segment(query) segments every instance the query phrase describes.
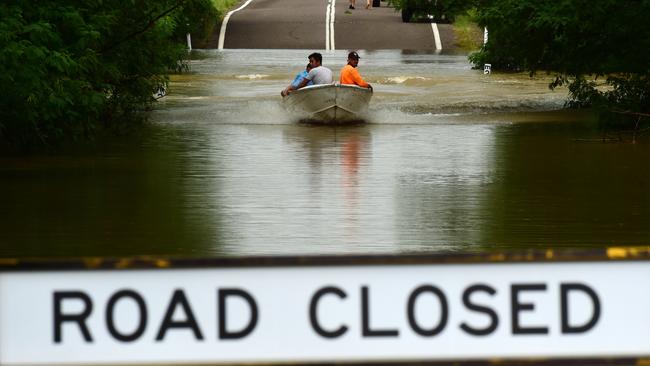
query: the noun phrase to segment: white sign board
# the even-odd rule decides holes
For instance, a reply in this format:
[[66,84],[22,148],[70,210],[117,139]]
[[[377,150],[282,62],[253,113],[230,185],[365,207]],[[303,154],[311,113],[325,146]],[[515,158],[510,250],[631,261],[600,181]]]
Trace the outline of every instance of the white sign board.
[[650,261],[603,262],[594,262],[331,266],[192,269],[0,272],[0,365],[152,363],[233,363],[277,362],[454,360],[548,358],[650,357]]

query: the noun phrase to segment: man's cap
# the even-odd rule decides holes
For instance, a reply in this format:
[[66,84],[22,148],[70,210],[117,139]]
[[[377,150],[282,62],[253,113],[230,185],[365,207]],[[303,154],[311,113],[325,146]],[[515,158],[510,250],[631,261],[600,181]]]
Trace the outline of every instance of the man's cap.
[[348,58],[349,58],[358,59],[356,60],[360,59],[359,54],[358,56],[357,52],[353,51],[348,54]]

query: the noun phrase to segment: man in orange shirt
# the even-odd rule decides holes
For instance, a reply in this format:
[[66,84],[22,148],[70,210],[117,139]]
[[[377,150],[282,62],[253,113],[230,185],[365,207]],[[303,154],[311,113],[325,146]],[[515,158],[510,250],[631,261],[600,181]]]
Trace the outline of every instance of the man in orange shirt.
[[372,91],[372,86],[363,80],[356,68],[358,64],[360,56],[354,51],[348,54],[348,63],[341,69],[340,74],[340,84],[350,84],[357,85],[363,87],[368,88]]

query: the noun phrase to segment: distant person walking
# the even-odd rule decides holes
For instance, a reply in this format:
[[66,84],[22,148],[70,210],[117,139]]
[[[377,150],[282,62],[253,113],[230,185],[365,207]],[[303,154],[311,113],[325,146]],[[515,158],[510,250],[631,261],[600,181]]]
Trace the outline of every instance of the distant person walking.
[[312,67],[308,74],[300,83],[296,88],[292,85],[288,88],[283,96],[285,96],[292,91],[305,87],[310,81],[313,82],[313,85],[330,84],[332,83],[332,71],[326,67],[322,66],[322,55],[319,53],[313,53],[308,56],[309,62]]
[[372,86],[365,81],[363,79],[360,75],[357,69],[356,70],[360,57],[356,52],[353,51],[348,54],[348,63],[341,69],[340,74],[340,83],[343,84],[359,85],[357,86],[368,88],[372,91]]

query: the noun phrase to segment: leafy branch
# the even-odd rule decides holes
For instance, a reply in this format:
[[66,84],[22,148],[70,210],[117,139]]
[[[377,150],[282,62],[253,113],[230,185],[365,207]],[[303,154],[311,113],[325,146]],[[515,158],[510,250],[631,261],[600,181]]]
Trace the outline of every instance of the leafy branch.
[[109,52],[117,47],[122,44],[146,32],[152,28],[157,22],[157,21],[171,13],[177,9],[188,0],[180,0],[175,3],[175,5],[155,17],[148,22],[145,27],[129,34],[125,37],[119,41],[109,45],[109,46],[103,48],[99,53],[105,53]]

